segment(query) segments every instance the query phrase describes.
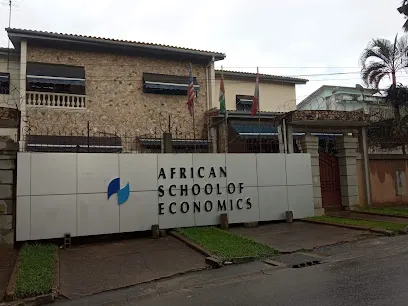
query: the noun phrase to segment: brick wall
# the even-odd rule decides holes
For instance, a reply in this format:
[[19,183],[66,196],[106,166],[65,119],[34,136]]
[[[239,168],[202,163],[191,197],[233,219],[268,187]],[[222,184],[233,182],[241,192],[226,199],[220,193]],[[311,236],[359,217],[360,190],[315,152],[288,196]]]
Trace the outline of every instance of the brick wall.
[[[175,61],[115,54],[53,49],[28,46],[27,51],[27,61],[84,66],[86,75],[86,97],[87,105],[86,110],[54,110],[29,108],[27,114],[31,134],[40,133],[54,134],[71,133],[82,135],[87,135],[87,121],[89,121],[91,133],[98,132],[105,132],[132,135],[159,135],[164,131],[168,130],[169,115],[171,115],[171,126],[173,137],[193,137],[192,118],[188,112],[186,105],[187,97],[178,95],[143,94],[142,76],[144,72],[187,76],[189,72],[189,61]],[[207,138],[206,118],[203,114],[206,110],[207,98],[206,66],[202,64],[193,64],[193,74],[197,79],[200,85],[195,114],[197,138]],[[178,135],[174,135],[177,128]]]

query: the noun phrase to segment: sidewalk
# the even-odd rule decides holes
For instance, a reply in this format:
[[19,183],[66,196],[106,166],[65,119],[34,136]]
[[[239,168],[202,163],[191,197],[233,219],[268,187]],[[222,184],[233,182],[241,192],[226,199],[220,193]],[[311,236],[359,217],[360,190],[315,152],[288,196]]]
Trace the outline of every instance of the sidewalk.
[[284,223],[261,225],[254,228],[246,228],[242,227],[229,229],[234,233],[251,238],[279,250],[281,252],[293,252],[301,250],[311,250],[317,247],[331,245],[343,242],[349,242],[373,236],[373,235],[364,231],[354,230],[325,225],[320,225],[302,222],[295,222],[293,223]]
[[9,279],[10,279],[11,274],[14,267],[15,261],[17,257],[17,251],[7,247],[0,247],[0,302],[3,300],[5,291],[6,291]]
[[168,236],[158,239],[137,239],[118,242],[88,245],[60,251],[60,293],[69,299],[73,299],[105,291],[138,284],[195,270],[201,270],[207,268],[204,257],[173,237]]

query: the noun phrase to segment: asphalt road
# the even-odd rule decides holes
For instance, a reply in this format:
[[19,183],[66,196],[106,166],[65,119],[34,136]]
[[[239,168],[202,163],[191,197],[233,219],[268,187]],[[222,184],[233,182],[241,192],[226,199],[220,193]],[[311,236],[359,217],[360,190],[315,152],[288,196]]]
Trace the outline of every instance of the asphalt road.
[[[360,246],[350,245],[327,250],[328,254],[332,255],[330,262],[315,266],[298,269],[291,268],[276,270],[263,269],[257,273],[224,277],[215,275],[213,283],[207,281],[200,286],[196,281],[192,287],[177,285],[165,290],[167,284],[161,283],[159,290],[156,284],[149,287],[129,289],[125,292],[120,290],[103,296],[63,303],[69,305],[136,305],[140,306],[161,305],[281,305],[408,305],[408,236],[375,239]],[[140,298],[137,293],[130,290],[138,290],[145,298]]]

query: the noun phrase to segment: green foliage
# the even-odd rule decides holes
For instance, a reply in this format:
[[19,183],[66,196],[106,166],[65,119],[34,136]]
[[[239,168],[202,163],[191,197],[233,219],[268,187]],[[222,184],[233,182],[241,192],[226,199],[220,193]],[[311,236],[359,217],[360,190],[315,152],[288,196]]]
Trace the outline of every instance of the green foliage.
[[408,208],[384,208],[372,208],[366,207],[368,208],[361,208],[358,210],[365,212],[369,212],[387,215],[394,216],[408,216]]
[[310,220],[321,221],[339,224],[346,225],[357,226],[361,226],[369,228],[379,228],[392,231],[400,231],[404,229],[408,224],[395,223],[391,222],[375,221],[369,220],[351,219],[342,217],[326,216],[318,216],[320,217],[315,217],[307,218]]
[[183,228],[176,230],[181,234],[202,247],[209,252],[220,257],[225,260],[229,260],[233,258],[242,257],[256,257],[260,258],[275,255],[279,252],[278,251],[268,246],[238,235],[213,227],[197,227],[193,228]]
[[54,273],[55,255],[57,248],[55,245],[45,244],[46,245],[38,244],[25,244],[20,251],[20,261],[17,274],[16,288],[15,292],[18,297],[23,297],[39,295],[49,293],[52,289]]

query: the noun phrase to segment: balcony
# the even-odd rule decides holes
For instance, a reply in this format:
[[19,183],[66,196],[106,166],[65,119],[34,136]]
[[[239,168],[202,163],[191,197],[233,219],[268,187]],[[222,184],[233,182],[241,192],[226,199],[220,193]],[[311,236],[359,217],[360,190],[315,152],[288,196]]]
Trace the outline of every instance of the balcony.
[[40,92],[28,91],[26,94],[26,105],[32,107],[56,108],[69,109],[86,109],[86,95],[72,94],[58,93]]

